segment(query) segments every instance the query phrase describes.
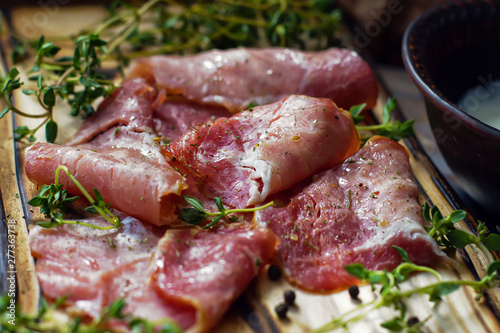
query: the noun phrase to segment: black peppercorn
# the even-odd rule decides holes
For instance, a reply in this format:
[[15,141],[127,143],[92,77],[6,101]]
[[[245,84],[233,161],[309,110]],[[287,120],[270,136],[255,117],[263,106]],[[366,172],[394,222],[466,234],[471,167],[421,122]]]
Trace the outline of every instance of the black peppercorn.
[[419,323],[419,319],[416,317],[413,317],[409,318],[407,322],[409,326],[413,326]]
[[350,295],[352,299],[357,299],[359,294],[359,288],[355,285],[354,285],[350,287],[349,290],[348,289]]
[[271,265],[268,269],[268,278],[273,281],[276,281],[280,279],[281,275],[281,271],[279,267],[275,265]]
[[284,297],[285,303],[289,305],[293,305],[295,301],[296,297],[295,292],[293,290],[289,290],[289,289],[284,292]]
[[288,307],[285,303],[279,303],[275,308],[275,310],[279,318],[284,319],[287,317]]

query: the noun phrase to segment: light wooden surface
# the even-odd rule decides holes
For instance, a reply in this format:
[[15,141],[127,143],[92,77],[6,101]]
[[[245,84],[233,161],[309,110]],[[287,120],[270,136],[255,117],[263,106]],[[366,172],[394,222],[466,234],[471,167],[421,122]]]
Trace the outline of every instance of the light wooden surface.
[[[330,295],[317,295],[301,291],[291,286],[284,280],[272,283],[263,271],[249,289],[236,303],[225,317],[224,321],[213,331],[220,332],[304,332],[322,325],[355,306],[346,291]],[[22,166],[24,144],[14,144],[12,137],[12,117],[10,113],[0,121],[0,186],[5,214],[18,222],[16,251],[18,289],[18,303],[24,311],[33,312],[38,303],[39,291],[27,242],[27,230],[24,214],[29,213],[28,222],[40,218],[35,212],[23,211],[23,198],[31,198],[37,191],[26,178]],[[500,332],[500,325],[492,310],[484,301],[476,303],[472,289],[463,288],[447,297],[437,309],[432,308],[432,304],[422,297],[408,300],[407,304],[411,313],[421,318],[432,315],[425,328],[429,332]],[[427,199],[439,206],[444,215],[455,209],[454,203],[447,200],[447,196],[435,183],[437,175],[432,170],[432,165],[425,154],[415,148],[415,140],[406,142],[411,154],[411,163],[417,180],[422,190],[421,200]],[[88,16],[96,20],[100,12],[86,7],[84,11],[73,8],[61,8],[48,25],[37,27],[38,34],[59,33],[64,26],[64,34],[77,26],[76,22],[88,23]],[[440,272],[448,279],[473,279],[475,271],[480,277],[484,272],[485,258],[469,250],[457,253],[455,267],[441,267]],[[394,313],[390,308],[372,312],[365,320],[349,328],[349,332],[386,332],[379,324],[393,317]],[[297,307],[291,310],[290,319],[285,321],[277,319],[274,310],[275,305],[282,301],[283,293],[285,289],[294,289],[297,294]],[[15,31],[22,33],[24,18],[32,18],[39,8],[34,9],[12,10],[11,15]],[[419,274],[404,284],[405,289],[434,282],[434,278],[425,274]],[[35,103],[22,94],[16,97],[16,104],[22,109],[35,113],[39,112]],[[69,137],[78,126],[76,118],[58,119],[66,130],[59,140]],[[490,292],[490,299],[497,312],[500,313],[500,292],[498,288]],[[366,302],[373,298],[370,286],[361,287],[360,298]],[[33,126],[34,121],[16,118],[17,125]],[[4,52],[8,52],[9,42],[4,37],[2,45]],[[387,96],[382,95],[376,110],[380,114],[382,102]],[[16,172],[16,155],[20,160],[17,164],[22,167]],[[468,228],[467,224],[462,222],[460,228]],[[43,131],[37,137],[43,138]],[[472,216],[470,222],[474,223]]]

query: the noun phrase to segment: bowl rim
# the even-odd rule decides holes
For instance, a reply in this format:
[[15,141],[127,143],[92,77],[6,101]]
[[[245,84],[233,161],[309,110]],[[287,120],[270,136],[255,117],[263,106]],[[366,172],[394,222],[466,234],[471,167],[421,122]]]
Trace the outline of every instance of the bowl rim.
[[465,126],[474,132],[496,143],[500,143],[500,130],[482,121],[463,110],[453,103],[449,101],[422,76],[416,66],[416,57],[413,51],[416,48],[411,44],[410,39],[418,28],[421,23],[438,16],[437,14],[443,11],[448,10],[454,5],[447,2],[447,4],[439,5],[429,10],[413,20],[404,33],[402,45],[402,56],[404,65],[409,76],[425,98],[446,114],[457,118],[460,124]]

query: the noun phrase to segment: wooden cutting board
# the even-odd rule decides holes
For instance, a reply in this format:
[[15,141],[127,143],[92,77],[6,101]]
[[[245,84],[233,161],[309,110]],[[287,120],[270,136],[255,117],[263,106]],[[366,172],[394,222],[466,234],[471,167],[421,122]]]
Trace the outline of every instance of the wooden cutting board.
[[[26,178],[23,166],[25,143],[14,143],[12,131],[16,126],[26,125],[32,128],[38,124],[36,120],[14,117],[9,113],[0,122],[0,215],[2,219],[0,247],[5,254],[15,254],[15,270],[9,267],[8,257],[0,258],[0,294],[7,293],[9,286],[6,279],[16,270],[17,303],[23,311],[32,313],[37,309],[40,292],[28,244],[28,225],[42,217],[38,211],[31,209],[27,202],[38,191]],[[346,291],[329,295],[313,294],[296,289],[283,280],[271,282],[263,271],[254,281],[249,288],[235,303],[214,332],[306,332],[310,329],[319,327],[356,306]],[[474,301],[475,293],[470,289],[462,288],[449,296],[436,308],[423,297],[410,298],[407,303],[410,312],[422,319],[432,315],[424,328],[429,332],[500,332],[500,290],[496,288],[488,292],[487,297],[480,302]],[[63,31],[65,35],[78,32],[82,28],[90,25],[104,15],[102,8],[90,6],[61,7],[49,17],[41,11],[42,7],[4,10],[3,36],[0,42],[4,73],[12,66],[9,55],[11,47],[7,31],[35,40],[39,35],[56,36]],[[415,178],[421,190],[421,200],[438,206],[445,216],[455,209],[464,209],[446,182],[432,164],[414,137],[401,143],[409,150]],[[469,248],[454,253],[454,267],[442,267],[438,270],[448,279],[473,279],[483,277],[487,258]],[[388,308],[373,312],[361,322],[348,328],[352,332],[387,332],[379,325],[396,314]],[[57,141],[62,142],[73,134],[80,124],[80,120],[69,116],[64,107],[59,107],[56,120],[62,128]],[[278,320],[273,308],[281,302],[285,289],[293,289],[297,294],[297,307],[291,309],[288,320]],[[30,97],[19,94],[15,100],[17,106],[34,114],[43,112]],[[410,288],[435,282],[434,278],[426,274],[419,274],[410,279],[403,287]],[[9,224],[16,226],[14,253],[8,253],[6,243]],[[381,85],[381,94],[374,115],[376,119],[381,119],[381,112],[387,89]],[[459,224],[459,228],[475,230],[476,222],[469,213],[466,220]],[[360,298],[366,302],[374,298],[370,286],[361,287]],[[25,79],[28,67],[16,65]],[[44,134],[41,130],[36,137],[42,142]],[[396,116],[402,120],[402,114],[396,109]],[[50,19],[42,20],[43,13]]]

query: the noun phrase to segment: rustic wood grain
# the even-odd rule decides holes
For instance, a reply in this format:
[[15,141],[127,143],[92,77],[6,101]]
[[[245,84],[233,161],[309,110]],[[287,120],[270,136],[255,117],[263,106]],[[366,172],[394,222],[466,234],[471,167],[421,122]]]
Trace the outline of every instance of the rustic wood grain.
[[[16,157],[23,154],[18,151],[24,149],[22,145],[15,144],[13,139],[12,114],[8,113],[0,122],[0,192],[2,199],[4,214],[2,223],[5,225],[10,220],[15,221],[15,247],[13,251],[15,258],[17,290],[18,303],[26,313],[35,313],[38,307],[39,293],[38,281],[34,271],[34,263],[29,250],[28,243],[28,238],[27,223],[23,209],[22,198],[23,193],[20,190],[17,176],[16,163]],[[0,74],[5,71],[3,64],[1,64]]]
[[[356,306],[346,291],[329,295],[308,293],[295,288],[283,279],[277,282],[269,281],[264,269],[246,292],[237,301],[214,332],[303,332],[319,327]],[[10,112],[0,123],[0,182],[4,211],[18,223],[17,251],[16,256],[19,288],[18,301],[23,311],[34,312],[39,300],[39,290],[27,241],[28,231],[24,217],[22,200],[31,198],[36,192],[36,188],[27,180],[23,169],[24,145],[14,143],[12,137],[12,118]],[[436,308],[423,297],[412,298],[407,303],[410,312],[422,319],[431,316],[426,326],[427,332],[500,332],[498,316],[500,312],[500,292],[498,288],[488,293],[491,307],[484,301],[476,303],[474,291],[462,288],[449,296]],[[437,205],[445,215],[457,208],[457,203],[450,199],[450,193],[444,193],[442,179],[414,138],[403,143],[409,152],[415,177],[422,191],[421,199]],[[60,8],[46,25],[36,27],[37,34],[51,35],[78,31],[82,27],[88,25],[91,17],[93,23],[102,13],[102,9],[93,7]],[[455,266],[438,268],[446,279],[474,279],[476,274],[483,277],[487,258],[473,250],[456,252]],[[386,332],[379,324],[393,317],[395,313],[388,308],[373,312],[365,319],[349,329],[353,332]],[[289,320],[278,320],[273,308],[281,302],[285,289],[294,289],[297,295],[297,306],[290,310]],[[20,34],[27,29],[22,24],[38,13],[41,8],[27,8],[9,11],[13,29]],[[79,118],[62,117],[56,119],[63,131],[57,141],[62,142],[78,128]],[[43,112],[30,97],[18,94],[15,101],[19,108],[35,113]],[[404,284],[402,288],[411,288],[434,282],[434,278],[420,273]],[[360,297],[365,303],[374,297],[369,286],[361,287]],[[16,117],[17,125],[34,126],[39,121]],[[383,102],[387,97],[383,92],[375,111],[375,117],[380,117]],[[467,221],[460,224],[460,228],[468,229],[477,222],[469,215]],[[43,217],[34,209],[28,214],[30,223]],[[10,44],[4,37],[2,45],[6,53]],[[57,116],[69,113],[59,106]],[[42,130],[37,136],[39,141],[43,141],[44,134]],[[24,76],[28,68],[20,67]],[[18,192],[20,187],[24,189],[23,193]]]

